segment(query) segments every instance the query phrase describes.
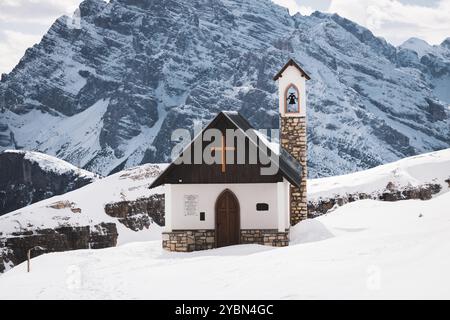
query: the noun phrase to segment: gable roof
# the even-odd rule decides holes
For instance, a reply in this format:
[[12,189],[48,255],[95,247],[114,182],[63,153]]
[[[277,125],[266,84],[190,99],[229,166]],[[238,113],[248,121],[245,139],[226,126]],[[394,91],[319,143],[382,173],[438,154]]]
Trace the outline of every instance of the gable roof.
[[285,71],[287,67],[292,66],[296,67],[304,77],[308,80],[310,80],[311,79],[309,75],[291,58],[283,67],[273,78],[274,81],[278,80],[281,76],[282,77],[283,72]]
[[[198,134],[183,150],[178,156],[177,159],[187,150],[192,147],[196,140],[200,138],[205,130],[209,128],[214,128],[215,123],[223,116],[244,133],[245,137],[259,148],[261,148],[261,142],[267,149],[271,150],[270,160],[273,161],[273,157],[278,157],[278,172],[293,185],[299,187],[300,185],[302,168],[301,164],[279,145],[279,150],[276,150],[272,144],[255,129],[251,125],[244,117],[237,112],[222,111]],[[152,183],[149,188],[153,188],[158,186],[164,184],[167,177],[175,167],[176,158]],[[255,135],[248,135],[246,130],[254,130]]]

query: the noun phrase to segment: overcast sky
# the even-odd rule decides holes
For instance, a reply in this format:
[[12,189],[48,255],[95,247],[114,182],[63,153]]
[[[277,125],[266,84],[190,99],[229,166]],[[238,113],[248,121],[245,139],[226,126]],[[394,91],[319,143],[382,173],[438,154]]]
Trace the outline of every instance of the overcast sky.
[[[384,37],[394,45],[398,45],[411,37],[421,38],[432,44],[440,44],[446,37],[450,37],[450,0],[273,0],[274,2],[289,8],[291,14],[298,12],[304,15],[308,15],[316,10],[327,12],[337,13],[369,28],[375,35]],[[71,15],[82,0],[0,0],[0,73],[9,72],[18,62],[27,48],[38,42],[55,20],[55,19],[64,14]]]

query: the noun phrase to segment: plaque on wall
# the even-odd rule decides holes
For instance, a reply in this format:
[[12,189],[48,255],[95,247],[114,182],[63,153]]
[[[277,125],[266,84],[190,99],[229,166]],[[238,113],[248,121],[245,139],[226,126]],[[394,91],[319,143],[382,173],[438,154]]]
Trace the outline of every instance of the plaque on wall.
[[197,195],[184,195],[184,215],[187,216],[197,216],[198,214],[198,208],[199,196]]

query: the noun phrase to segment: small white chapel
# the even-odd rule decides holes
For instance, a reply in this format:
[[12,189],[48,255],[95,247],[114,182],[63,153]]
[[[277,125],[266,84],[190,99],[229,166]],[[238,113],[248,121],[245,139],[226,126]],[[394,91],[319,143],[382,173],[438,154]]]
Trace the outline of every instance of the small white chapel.
[[[221,112],[188,144],[174,161],[153,182],[149,188],[165,185],[165,226],[162,244],[164,249],[171,251],[188,252],[241,244],[259,244],[273,246],[289,246],[289,233],[290,227],[307,218],[306,178],[307,174],[306,107],[306,82],[311,77],[291,58],[272,79],[278,82],[280,131],[279,143],[276,147],[254,129],[244,117],[236,112]],[[195,148],[201,148],[201,154],[210,154],[215,161],[195,161]],[[204,138],[211,132],[217,133],[214,140]],[[178,161],[182,158],[193,161]],[[264,171],[269,167],[277,169]]]

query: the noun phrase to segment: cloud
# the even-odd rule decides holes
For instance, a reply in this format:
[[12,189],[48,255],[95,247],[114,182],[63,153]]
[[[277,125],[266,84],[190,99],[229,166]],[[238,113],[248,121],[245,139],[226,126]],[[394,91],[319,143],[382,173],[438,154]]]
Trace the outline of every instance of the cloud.
[[7,73],[17,64],[27,48],[38,42],[56,19],[64,14],[70,15],[82,0],[0,0],[0,73]]
[[2,0],[0,3],[0,19],[10,21],[29,21],[44,23],[52,22],[54,19],[62,14],[73,12],[81,1],[81,0],[21,0]]
[[450,0],[440,0],[433,6],[424,6],[412,4],[407,4],[398,0],[333,0],[330,5],[328,12],[335,13],[354,21],[370,29],[373,33],[386,39],[396,45],[400,44],[411,37],[415,37],[423,39],[432,44],[439,44],[446,38],[450,36]]
[[303,15],[310,15],[316,10],[309,6],[299,6],[299,12]]
[[[9,71],[13,66],[17,64],[24,52],[30,45],[30,43],[35,42],[36,38],[35,36],[26,34],[19,32],[12,31],[6,30],[8,31],[0,31],[0,72]],[[22,55],[19,54],[21,51]]]
[[318,0],[311,1],[303,0],[273,0],[273,2],[288,8],[291,15],[297,12],[308,15],[315,10],[325,11],[331,13],[336,13],[370,29],[375,35],[384,37],[394,45],[398,45],[412,37],[420,38],[432,44],[439,44],[446,38],[450,36],[450,0],[432,0],[428,1],[410,0]]

